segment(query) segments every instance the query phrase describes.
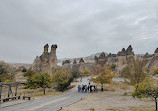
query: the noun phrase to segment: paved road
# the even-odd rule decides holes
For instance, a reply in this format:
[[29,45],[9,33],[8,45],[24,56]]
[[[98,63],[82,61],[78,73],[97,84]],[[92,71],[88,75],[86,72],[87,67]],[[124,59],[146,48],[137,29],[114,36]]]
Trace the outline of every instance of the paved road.
[[[68,93],[58,96],[50,97],[46,97],[41,99],[35,100],[31,100],[28,102],[16,105],[11,106],[4,108],[0,108],[0,111],[55,111],[74,102],[79,100],[87,95],[89,93],[78,93],[77,91],[77,87],[76,87],[73,89]],[[84,78],[83,77],[81,85],[82,84],[88,84],[88,78]]]

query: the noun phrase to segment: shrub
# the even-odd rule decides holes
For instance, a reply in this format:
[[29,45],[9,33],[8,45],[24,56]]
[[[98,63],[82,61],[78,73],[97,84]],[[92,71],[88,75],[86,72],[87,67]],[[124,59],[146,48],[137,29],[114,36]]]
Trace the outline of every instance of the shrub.
[[53,85],[54,84],[56,89],[63,92],[70,84],[73,80],[73,78],[71,74],[67,71],[60,70],[58,71],[52,75],[51,79],[52,78]]
[[147,78],[142,82],[140,83],[135,85],[135,90],[132,94],[133,97],[136,98],[141,98],[139,99],[144,98],[151,98],[155,100],[155,107],[156,111],[158,110],[157,104],[158,92],[158,83],[157,85],[158,81],[157,80],[149,79],[151,78]]
[[14,76],[12,68],[10,65],[4,62],[0,62],[0,82],[6,82],[13,81],[14,80]]
[[154,70],[154,74],[158,74],[158,68]]
[[112,69],[115,69],[116,67],[115,63],[114,65],[113,63],[111,66]]
[[23,67],[22,72],[27,72],[27,70],[28,69],[24,68]]
[[103,91],[103,84],[108,84],[112,82],[113,77],[115,77],[115,74],[111,71],[109,67],[103,66],[93,66],[91,69],[92,76],[91,80],[95,83],[100,83],[102,88],[101,87],[101,91]]
[[39,73],[41,74],[36,74],[32,76],[32,77],[27,80],[27,86],[32,89],[41,88],[43,88],[43,92],[45,95],[45,90],[46,88],[50,88],[51,86],[51,80],[49,75],[44,73]]
[[12,73],[12,67],[8,64],[4,62],[0,62],[0,74],[5,74]]
[[0,77],[0,82],[4,82],[7,83],[13,81],[13,77],[12,76],[14,75],[8,74],[1,74]]
[[74,78],[78,78],[80,75],[80,71],[77,69],[75,68],[71,70],[72,77]]
[[122,70],[121,72],[121,76],[126,78],[130,80],[130,84],[134,85],[141,82],[146,78],[147,74],[144,72],[143,61],[134,61],[132,65],[129,65]]
[[30,70],[26,70],[28,71],[23,74],[25,78],[26,77],[31,78],[34,74],[35,76],[35,72],[29,69]]

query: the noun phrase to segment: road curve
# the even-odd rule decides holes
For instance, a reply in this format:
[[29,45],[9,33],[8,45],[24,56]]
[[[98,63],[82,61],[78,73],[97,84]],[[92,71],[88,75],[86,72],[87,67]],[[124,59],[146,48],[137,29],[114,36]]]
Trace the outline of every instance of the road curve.
[[[79,93],[78,94],[77,89],[76,87],[69,92],[65,94],[57,96],[47,97],[35,100],[31,100],[25,103],[23,103],[7,107],[3,108],[0,108],[0,111],[54,111],[58,110],[62,107],[64,107],[85,97],[88,93]],[[84,78],[83,77],[81,85],[82,84],[87,84],[88,86],[88,78]]]

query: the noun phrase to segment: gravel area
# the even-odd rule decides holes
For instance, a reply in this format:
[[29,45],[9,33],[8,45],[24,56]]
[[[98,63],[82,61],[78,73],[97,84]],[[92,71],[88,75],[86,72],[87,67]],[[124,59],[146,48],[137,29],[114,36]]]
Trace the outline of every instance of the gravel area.
[[[134,87],[123,83],[113,83],[115,84],[107,85],[105,87],[106,91],[102,92],[94,93],[89,95],[85,98],[66,107],[61,110],[64,111],[154,111],[155,106],[155,102],[153,100],[149,99],[141,99],[143,100],[132,98],[134,97],[130,96],[130,91],[131,93],[134,89]],[[126,93],[129,95],[127,96],[123,95]]]

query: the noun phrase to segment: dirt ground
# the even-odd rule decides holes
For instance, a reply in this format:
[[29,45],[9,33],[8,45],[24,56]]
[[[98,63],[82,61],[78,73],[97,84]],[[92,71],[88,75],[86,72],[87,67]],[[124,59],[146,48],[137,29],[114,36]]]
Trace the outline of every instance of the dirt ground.
[[[154,111],[155,104],[153,100],[149,99],[141,99],[143,100],[133,98],[130,94],[133,90],[134,89],[133,87],[126,84],[120,83],[116,83],[109,85],[105,86],[106,91],[102,92],[94,93],[89,95],[85,98],[64,108],[63,107],[62,111]],[[127,94],[129,95],[126,95]]]

